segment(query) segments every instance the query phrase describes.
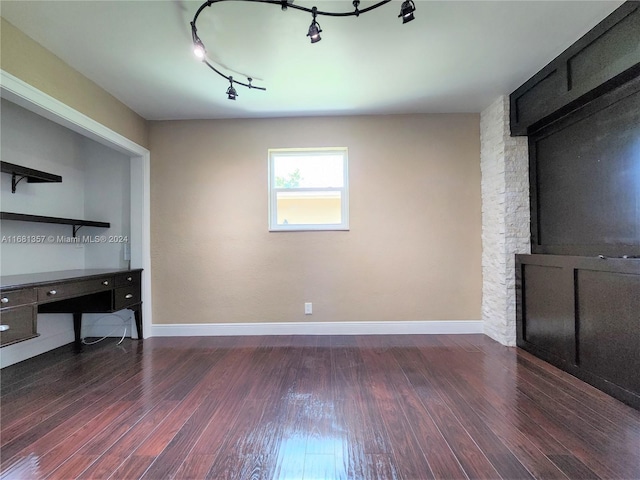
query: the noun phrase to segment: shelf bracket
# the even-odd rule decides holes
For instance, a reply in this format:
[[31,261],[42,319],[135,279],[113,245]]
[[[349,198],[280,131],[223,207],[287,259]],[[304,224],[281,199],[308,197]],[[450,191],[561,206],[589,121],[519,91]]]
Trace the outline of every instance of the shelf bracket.
[[15,194],[17,185],[24,179],[28,177],[26,176],[20,176],[17,180],[15,179],[19,176],[14,173],[12,175],[12,194]]
[[73,235],[72,233],[73,238],[76,238],[76,235],[79,229],[82,228],[83,225],[73,225],[72,227],[73,231]]

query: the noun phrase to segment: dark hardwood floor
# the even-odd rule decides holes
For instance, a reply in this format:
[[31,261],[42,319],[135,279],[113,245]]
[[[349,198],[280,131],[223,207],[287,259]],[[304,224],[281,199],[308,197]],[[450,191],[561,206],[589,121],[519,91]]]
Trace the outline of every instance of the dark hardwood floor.
[[1,478],[222,479],[362,479],[366,480],[451,478],[640,479],[640,413],[519,349],[503,347],[483,335],[435,336],[154,338],[117,347],[113,339],[75,354],[69,346],[1,370]]

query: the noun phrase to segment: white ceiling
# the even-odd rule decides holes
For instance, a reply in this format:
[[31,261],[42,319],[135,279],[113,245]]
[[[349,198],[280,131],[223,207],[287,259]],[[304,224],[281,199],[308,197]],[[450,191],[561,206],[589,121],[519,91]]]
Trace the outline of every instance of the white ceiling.
[[[193,57],[189,23],[202,1],[11,1],[1,0],[0,15],[143,116],[151,120],[292,116],[334,114],[376,114],[430,112],[479,112],[500,95],[511,92],[624,2],[618,1],[417,1],[416,20],[403,25],[399,18],[400,0],[356,18],[317,18],[323,30],[321,41],[311,46],[306,35],[312,15],[291,9],[283,13],[279,6],[244,2],[222,2],[204,10],[198,21],[198,31],[212,59],[236,77],[253,76],[254,84],[267,87],[267,92],[238,88],[239,97],[234,103],[226,98],[228,83]],[[328,10],[351,11],[351,1],[320,0],[313,2],[295,0],[297,4]],[[362,1],[361,9],[375,2]]]

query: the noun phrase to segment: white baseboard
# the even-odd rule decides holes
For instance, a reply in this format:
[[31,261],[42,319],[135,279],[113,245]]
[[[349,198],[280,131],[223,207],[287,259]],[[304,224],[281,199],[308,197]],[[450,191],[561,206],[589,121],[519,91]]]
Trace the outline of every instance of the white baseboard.
[[152,324],[149,337],[193,336],[244,336],[255,335],[259,336],[270,335],[383,335],[406,334],[460,334],[483,333],[483,322],[475,319],[465,321],[396,321],[374,322],[303,322],[259,323],[192,324]]
[[[401,321],[369,322],[301,322],[257,323],[194,324],[152,324],[149,337],[212,336],[318,335],[391,335],[414,334],[470,334],[484,333],[483,322],[476,320],[461,321]],[[72,342],[74,338],[72,326],[69,318],[66,325],[40,332],[40,337],[0,349],[0,369]],[[115,337],[122,336],[122,323],[114,318],[97,318],[95,323],[83,321],[83,336],[101,337],[110,334]],[[131,325],[126,336],[131,336]],[[38,325],[46,325],[44,321]],[[117,328],[116,333],[111,332]]]

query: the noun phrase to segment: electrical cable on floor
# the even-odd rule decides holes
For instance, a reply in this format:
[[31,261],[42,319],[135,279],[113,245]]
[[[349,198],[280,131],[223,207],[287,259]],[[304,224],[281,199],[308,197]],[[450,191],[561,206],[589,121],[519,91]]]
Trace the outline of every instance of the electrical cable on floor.
[[[131,321],[131,319],[124,319],[118,315],[112,314],[107,314],[98,318],[94,321],[94,325],[99,321],[110,316],[114,316],[121,320],[123,324],[124,330],[120,341],[115,345],[120,346],[124,340],[126,336],[127,330],[127,323]],[[121,327],[116,326],[113,330],[101,338],[97,340],[91,342],[87,342],[85,338],[81,338],[81,343],[85,345],[93,345],[98,343],[108,338],[117,331]]]

